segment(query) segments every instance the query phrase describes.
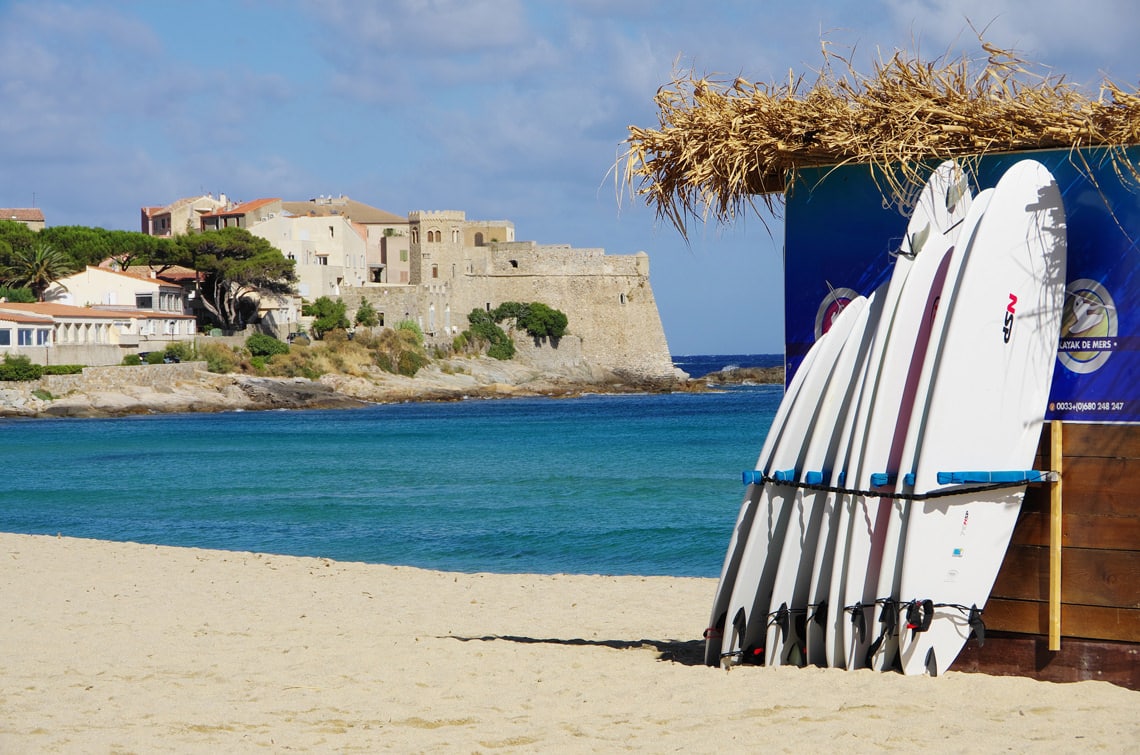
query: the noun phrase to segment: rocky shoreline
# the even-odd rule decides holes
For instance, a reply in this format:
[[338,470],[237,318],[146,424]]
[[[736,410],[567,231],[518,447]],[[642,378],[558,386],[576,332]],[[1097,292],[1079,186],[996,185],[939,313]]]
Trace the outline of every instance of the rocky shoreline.
[[584,366],[553,372],[522,364],[481,357],[438,361],[420,370],[414,379],[382,372],[365,377],[330,373],[315,381],[302,378],[273,378],[236,374],[219,375],[207,372],[204,365],[156,365],[140,368],[103,368],[105,377],[107,370],[145,370],[148,379],[133,379],[124,372],[124,380],[113,381],[77,376],[19,383],[0,383],[0,417],[47,418],[115,417],[140,414],[298,409],[329,409],[354,408],[379,403],[456,400],[526,396],[570,397],[590,393],[702,391],[729,384],[782,381],[784,370],[729,370],[692,380],[680,372],[675,380],[646,381],[619,375],[594,371]]

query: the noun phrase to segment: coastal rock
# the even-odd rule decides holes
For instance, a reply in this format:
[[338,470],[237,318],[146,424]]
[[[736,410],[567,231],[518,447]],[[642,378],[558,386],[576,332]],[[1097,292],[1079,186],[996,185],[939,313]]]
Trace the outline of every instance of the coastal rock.
[[747,368],[731,367],[705,375],[701,380],[708,385],[741,385],[782,384],[785,378],[785,371],[782,367],[751,367]]
[[0,391],[0,417],[110,417],[136,414],[281,409],[355,408],[372,403],[419,401],[440,401],[517,396],[571,396],[589,392],[650,392],[700,389],[698,382],[679,379],[653,381],[600,369],[578,362],[552,370],[514,361],[502,361],[486,357],[439,359],[420,370],[413,378],[376,370],[366,375],[327,374],[315,381],[302,378],[276,378],[236,374],[220,375],[207,372],[203,363],[125,367],[89,368],[79,375],[53,376],[42,380],[7,384]]

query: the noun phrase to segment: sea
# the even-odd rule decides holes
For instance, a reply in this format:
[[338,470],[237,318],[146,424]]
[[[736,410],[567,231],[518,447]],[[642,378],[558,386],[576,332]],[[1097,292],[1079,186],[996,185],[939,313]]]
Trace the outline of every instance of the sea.
[[[375,405],[364,409],[147,415],[108,419],[0,419],[0,457],[8,470],[0,490],[0,531],[304,556],[465,572],[689,576],[717,577],[743,495],[742,470],[752,469],[782,394],[781,385],[739,385],[704,393],[590,395],[572,398],[516,398]],[[782,354],[678,356],[674,363],[694,377],[725,368],[781,365]]]

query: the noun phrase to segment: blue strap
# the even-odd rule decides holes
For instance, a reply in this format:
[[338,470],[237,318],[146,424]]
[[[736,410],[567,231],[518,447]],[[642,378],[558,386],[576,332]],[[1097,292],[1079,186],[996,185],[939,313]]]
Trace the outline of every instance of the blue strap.
[[[764,473],[759,470],[747,470],[742,473],[742,480],[744,485],[761,484],[766,480]],[[769,479],[779,482],[795,482],[795,469],[789,470],[780,470],[773,472]]]
[[1007,471],[976,471],[938,472],[936,477],[938,484],[976,484],[999,483],[1041,482],[1045,480],[1048,473],[1035,470],[1009,470]]
[[805,476],[805,482],[810,485],[819,485],[823,483],[824,476],[822,471],[809,471]]
[[[897,473],[887,473],[873,473],[870,477],[870,483],[872,487],[879,487],[893,485],[897,482],[898,478]],[[907,473],[903,478],[905,485],[914,486],[915,477],[913,473]]]

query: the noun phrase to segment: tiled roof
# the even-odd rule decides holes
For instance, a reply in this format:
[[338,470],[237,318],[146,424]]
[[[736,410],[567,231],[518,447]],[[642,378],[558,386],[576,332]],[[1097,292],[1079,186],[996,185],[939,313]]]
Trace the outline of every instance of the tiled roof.
[[44,216],[42,210],[37,208],[0,208],[0,219],[7,220],[13,220],[21,222],[44,222]]
[[23,323],[34,324],[51,324],[51,316],[45,315],[37,315],[5,310],[7,303],[0,303],[0,320]]
[[34,303],[6,303],[0,304],[0,312],[6,312],[19,313],[27,315],[38,315],[42,317],[83,317],[107,319],[112,316],[109,312],[93,310],[93,308],[47,302],[38,302]]
[[[194,281],[199,277],[199,273],[192,268],[177,265],[173,265],[157,269],[148,265],[137,265],[128,267],[127,272],[132,275],[152,280],[175,282],[182,281]],[[152,272],[156,278],[151,278]]]
[[[151,278],[148,275],[136,274],[129,272],[120,271],[102,267],[95,267],[89,265],[86,270],[94,270],[102,273],[126,277],[136,281],[141,281],[157,285],[161,285],[162,281]],[[75,273],[78,275],[83,273]]]
[[349,198],[342,196],[328,199],[301,201],[286,201],[282,203],[283,210],[297,216],[314,216],[318,217],[338,215],[344,216],[355,222],[370,224],[408,224],[408,219]]
[[79,306],[47,302],[38,302],[34,303],[0,303],[0,319],[14,319],[22,315],[29,318],[23,321],[34,322],[42,322],[54,317],[112,319],[116,318],[145,319],[194,319],[194,315],[161,311],[142,310],[126,307]]
[[237,205],[230,209],[221,209],[206,213],[201,217],[215,217],[224,216],[243,215],[276,201],[281,201],[277,198],[263,198]]

